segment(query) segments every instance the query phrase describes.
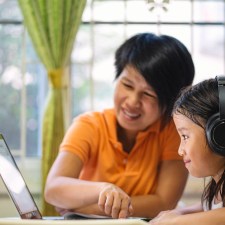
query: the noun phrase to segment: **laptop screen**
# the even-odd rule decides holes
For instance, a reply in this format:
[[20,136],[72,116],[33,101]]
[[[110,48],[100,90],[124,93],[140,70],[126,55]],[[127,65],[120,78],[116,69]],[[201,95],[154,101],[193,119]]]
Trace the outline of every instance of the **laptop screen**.
[[0,174],[5,185],[8,190],[9,194],[13,201],[18,211],[21,216],[26,215],[25,217],[30,217],[35,216],[31,214],[38,214],[38,210],[36,205],[29,191],[23,178],[7,145],[2,135],[0,133]]

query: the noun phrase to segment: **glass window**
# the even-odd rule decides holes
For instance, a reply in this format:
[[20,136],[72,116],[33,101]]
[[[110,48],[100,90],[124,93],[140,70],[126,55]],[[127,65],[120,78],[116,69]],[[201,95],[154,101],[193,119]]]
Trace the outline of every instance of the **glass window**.
[[2,97],[0,100],[1,105],[0,114],[1,128],[0,132],[4,135],[10,148],[14,155],[23,157],[28,156],[36,156],[40,155],[40,141],[41,119],[45,96],[46,88],[45,71],[38,58],[31,42],[26,32],[22,23],[22,16],[16,0],[8,0],[0,2],[0,74],[0,92]]
[[[71,57],[70,76],[71,82],[71,116],[70,121],[75,116],[85,111],[92,110],[99,110],[113,105],[113,95],[115,70],[114,65],[114,54],[118,46],[127,38],[139,32],[149,32],[172,35],[182,41],[192,53],[196,68],[196,74],[195,83],[206,78],[225,73],[224,33],[225,17],[225,0],[172,0],[166,3],[160,1],[134,0],[88,0],[82,19],[82,23],[78,32]],[[0,5],[0,79],[1,107],[0,111],[1,131],[6,137],[10,147],[17,156],[41,156],[41,130],[42,116],[48,84],[47,83],[46,72],[37,55],[22,22],[22,16],[16,0],[1,0]]]

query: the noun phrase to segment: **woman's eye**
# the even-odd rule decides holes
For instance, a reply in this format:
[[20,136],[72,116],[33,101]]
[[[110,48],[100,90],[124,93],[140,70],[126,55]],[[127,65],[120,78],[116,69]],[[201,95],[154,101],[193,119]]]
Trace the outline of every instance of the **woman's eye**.
[[132,88],[132,85],[125,83],[123,83],[124,86],[130,89]]
[[147,92],[144,92],[144,95],[148,97],[156,98],[157,97]]

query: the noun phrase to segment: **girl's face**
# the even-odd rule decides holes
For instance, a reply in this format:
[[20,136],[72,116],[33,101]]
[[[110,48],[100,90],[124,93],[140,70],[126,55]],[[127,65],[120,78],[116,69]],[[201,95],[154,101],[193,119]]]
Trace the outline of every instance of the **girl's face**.
[[118,78],[114,94],[114,103],[118,124],[124,129],[128,132],[136,133],[144,130],[157,121],[161,114],[158,102],[158,99],[156,94],[152,87],[146,82],[142,75],[139,74],[134,68],[127,66]]
[[173,117],[177,130],[180,136],[181,140],[178,153],[182,156],[186,167],[191,175],[198,177],[203,177],[212,176],[216,181],[218,178],[218,174],[224,170],[225,164],[225,158],[216,154],[212,152],[207,143],[204,129],[185,116],[181,114],[174,114]]

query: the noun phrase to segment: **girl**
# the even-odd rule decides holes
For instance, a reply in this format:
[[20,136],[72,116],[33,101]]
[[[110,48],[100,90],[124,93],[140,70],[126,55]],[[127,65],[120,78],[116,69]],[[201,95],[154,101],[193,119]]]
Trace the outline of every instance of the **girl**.
[[192,87],[186,88],[181,94],[175,103],[173,111],[173,117],[176,128],[180,136],[181,141],[178,153],[183,157],[184,163],[190,174],[196,177],[211,177],[210,181],[203,191],[201,203],[190,207],[161,212],[150,224],[161,225],[184,225],[188,224],[197,225],[202,224],[206,225],[211,224],[217,225],[221,224],[225,224],[225,187],[224,183],[225,179],[225,109],[225,76],[221,76],[213,79],[206,80]]

